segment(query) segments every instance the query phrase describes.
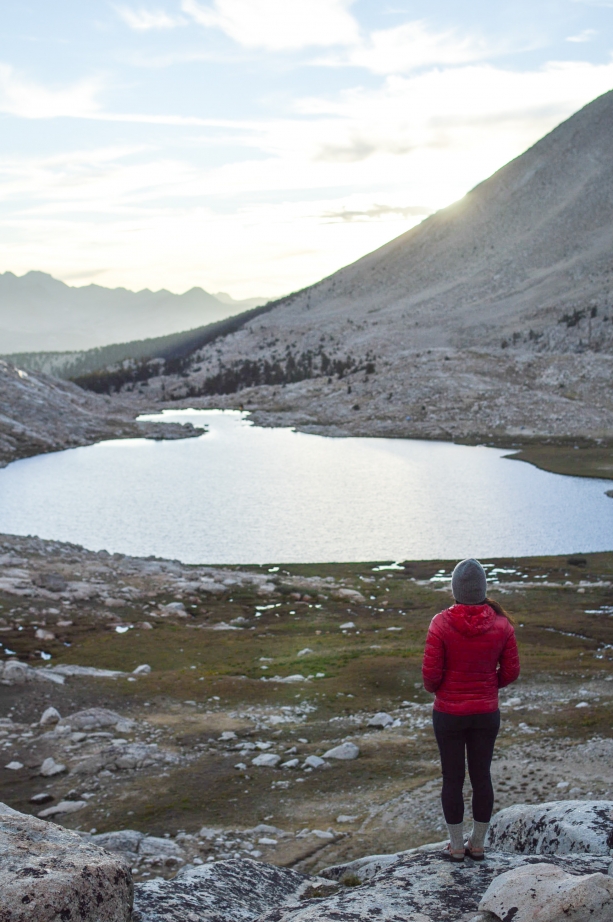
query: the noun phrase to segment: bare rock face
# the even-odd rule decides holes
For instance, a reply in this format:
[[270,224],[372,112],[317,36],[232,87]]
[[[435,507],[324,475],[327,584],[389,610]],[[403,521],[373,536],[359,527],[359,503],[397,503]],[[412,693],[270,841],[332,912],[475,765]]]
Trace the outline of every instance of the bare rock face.
[[196,868],[187,868],[170,881],[158,880],[136,885],[133,922],[251,922],[272,907],[298,906],[300,893],[313,882],[307,877],[292,870],[274,867],[248,859],[237,859],[213,863]]
[[480,910],[492,912],[501,919],[511,919],[515,922],[583,922],[588,919],[592,922],[609,922],[613,917],[613,879],[600,873],[576,876],[569,874],[561,868],[548,864],[537,864],[513,870],[496,877],[484,895],[479,905]]
[[56,825],[19,813],[0,803],[0,922],[109,922],[130,922],[134,889],[130,869],[120,857],[83,842],[79,835]]
[[597,855],[609,855],[613,853],[613,801],[562,801],[535,805],[514,805],[501,811],[494,816],[488,835],[488,846],[500,851],[530,854],[559,854],[582,853]]

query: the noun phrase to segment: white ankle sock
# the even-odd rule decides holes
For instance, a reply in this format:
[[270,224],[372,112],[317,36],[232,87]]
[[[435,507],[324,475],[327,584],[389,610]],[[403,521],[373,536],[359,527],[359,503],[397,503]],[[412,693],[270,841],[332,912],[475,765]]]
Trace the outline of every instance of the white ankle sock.
[[457,824],[447,824],[450,840],[450,845],[453,850],[460,850],[464,848],[463,823]]
[[470,843],[473,848],[480,849],[484,847],[485,838],[490,824],[473,820],[473,827],[470,836]]

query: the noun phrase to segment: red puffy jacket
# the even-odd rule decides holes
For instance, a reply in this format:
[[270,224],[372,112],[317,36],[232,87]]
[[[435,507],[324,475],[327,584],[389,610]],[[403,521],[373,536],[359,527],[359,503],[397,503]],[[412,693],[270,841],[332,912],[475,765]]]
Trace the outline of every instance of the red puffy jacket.
[[510,684],[518,678],[520,671],[519,657],[513,626],[505,617],[496,613],[488,604],[476,605],[456,604],[434,616],[426,640],[422,670],[424,687],[430,692],[437,692],[433,709],[451,714],[462,715],[491,712],[498,709],[498,689]]

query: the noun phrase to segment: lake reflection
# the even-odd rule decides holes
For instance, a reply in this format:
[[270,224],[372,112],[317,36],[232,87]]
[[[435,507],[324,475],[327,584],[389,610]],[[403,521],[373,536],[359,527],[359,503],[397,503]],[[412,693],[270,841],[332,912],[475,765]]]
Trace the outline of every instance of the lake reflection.
[[613,549],[613,501],[603,494],[611,482],[559,476],[504,458],[505,450],[414,440],[350,438],[337,440],[288,430],[255,428],[238,411],[164,411],[163,420],[205,423],[210,431],[200,438],[178,441],[118,440],[18,461],[0,472],[0,531],[71,541],[93,549],[176,558],[189,563],[245,563],[351,561],[506,556],[586,552]]

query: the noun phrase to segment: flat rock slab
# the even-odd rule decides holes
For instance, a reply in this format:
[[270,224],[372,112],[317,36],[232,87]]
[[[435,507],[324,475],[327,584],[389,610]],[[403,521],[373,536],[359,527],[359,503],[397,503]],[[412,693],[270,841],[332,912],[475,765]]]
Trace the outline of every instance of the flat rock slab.
[[234,859],[183,870],[171,881],[158,880],[136,885],[133,922],[251,922],[272,907],[282,907],[293,901],[297,906],[299,897],[306,887],[313,884],[313,880],[292,870],[279,868],[247,859]]
[[613,850],[613,801],[559,801],[536,805],[514,805],[502,810],[495,815],[489,830],[487,843],[490,847],[500,851],[527,854],[559,854],[582,853],[596,855],[610,855]]
[[78,834],[51,823],[22,814],[0,804],[0,922],[130,922],[133,897],[133,887],[130,869],[122,859],[101,849],[84,843]]

